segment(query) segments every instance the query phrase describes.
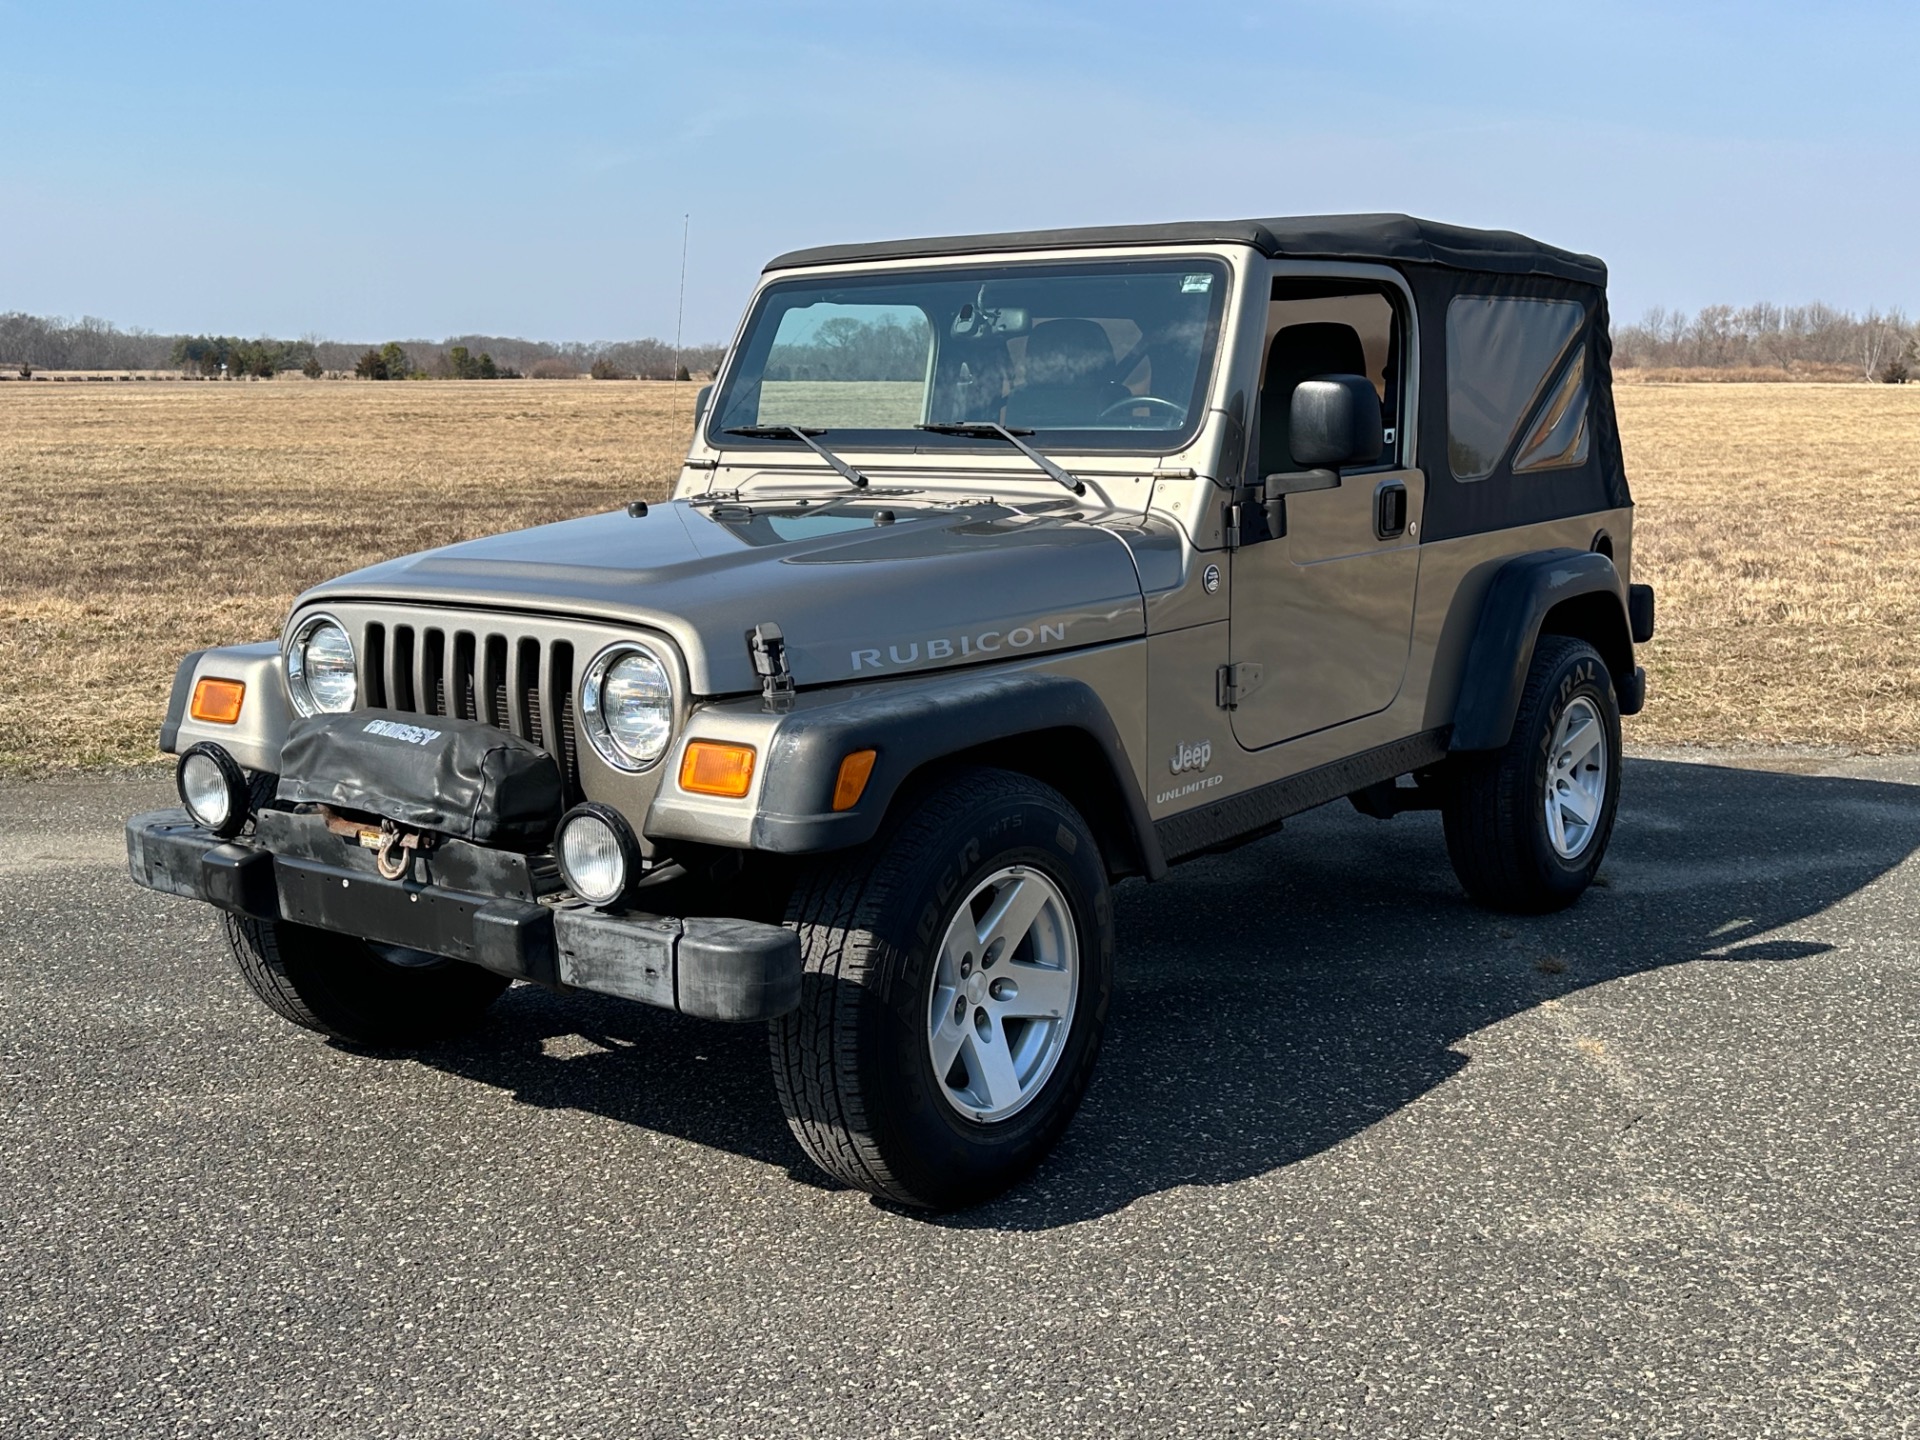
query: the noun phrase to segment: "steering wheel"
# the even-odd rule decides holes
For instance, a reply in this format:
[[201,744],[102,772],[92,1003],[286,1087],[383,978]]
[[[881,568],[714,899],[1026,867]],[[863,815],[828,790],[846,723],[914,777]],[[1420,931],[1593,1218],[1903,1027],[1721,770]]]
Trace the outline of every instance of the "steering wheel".
[[1188,412],[1187,407],[1161,397],[1150,395],[1126,396],[1101,410],[1098,418],[1103,421],[1123,410],[1143,405],[1160,407],[1164,411],[1170,413],[1175,424],[1184,422]]

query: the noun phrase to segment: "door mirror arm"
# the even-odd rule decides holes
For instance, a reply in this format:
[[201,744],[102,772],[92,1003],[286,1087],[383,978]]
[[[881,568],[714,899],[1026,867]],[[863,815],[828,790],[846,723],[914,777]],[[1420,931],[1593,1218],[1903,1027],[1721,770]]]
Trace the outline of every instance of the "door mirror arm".
[[1294,494],[1332,489],[1341,485],[1342,477],[1337,469],[1321,467],[1298,471],[1277,473],[1265,476],[1256,492],[1257,501],[1264,511],[1266,523],[1266,538],[1279,538],[1287,533],[1285,497]]

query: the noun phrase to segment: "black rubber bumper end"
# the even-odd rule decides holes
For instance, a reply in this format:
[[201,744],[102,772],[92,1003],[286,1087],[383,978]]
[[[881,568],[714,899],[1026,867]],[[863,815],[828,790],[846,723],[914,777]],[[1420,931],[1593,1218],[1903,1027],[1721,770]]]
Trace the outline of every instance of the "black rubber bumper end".
[[676,918],[604,913],[581,906],[567,906],[553,912],[560,978],[569,985],[629,998],[701,1018],[740,1023],[771,1020],[799,1006],[802,965],[797,934],[780,926],[721,917]]
[[677,1007],[684,1013],[725,1021],[769,1020],[799,1007],[802,969],[798,934],[780,926],[722,917],[685,919],[678,948]]
[[130,875],[137,883],[163,893],[206,901],[229,911],[266,918],[279,917],[274,861],[272,855],[249,845],[221,841],[196,825],[183,810],[141,813],[128,821],[126,832]]

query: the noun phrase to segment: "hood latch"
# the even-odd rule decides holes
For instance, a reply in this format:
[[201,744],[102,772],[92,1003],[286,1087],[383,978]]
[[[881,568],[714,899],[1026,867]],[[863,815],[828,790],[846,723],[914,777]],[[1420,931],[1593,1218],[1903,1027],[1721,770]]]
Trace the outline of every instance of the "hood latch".
[[788,662],[786,644],[780,626],[771,622],[758,624],[748,635],[748,644],[755,672],[761,679],[764,706],[770,712],[784,712],[791,709],[795,691],[795,684]]

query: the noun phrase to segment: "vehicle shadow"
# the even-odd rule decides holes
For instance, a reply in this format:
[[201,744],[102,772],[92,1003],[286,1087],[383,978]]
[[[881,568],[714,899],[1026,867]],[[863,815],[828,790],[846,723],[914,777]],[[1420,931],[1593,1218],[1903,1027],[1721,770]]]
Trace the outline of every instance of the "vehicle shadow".
[[[1176,1185],[1221,1185],[1269,1172],[1339,1144],[1430,1091],[1469,1063],[1456,1045],[1483,1028],[1571,991],[1680,962],[1787,963],[1831,948],[1816,941],[1764,938],[1857,892],[1920,848],[1920,787],[1639,759],[1628,763],[1621,820],[1599,885],[1568,913],[1533,919],[1487,914],[1466,901],[1449,870],[1437,816],[1408,814],[1382,825],[1338,804],[1299,818],[1277,837],[1182,869],[1158,886],[1131,884],[1118,891],[1118,979],[1107,1042],[1086,1105],[1059,1149],[1034,1178],[997,1202],[935,1222],[965,1228],[1042,1229],[1089,1219]],[[772,1094],[763,1028],[700,1023],[613,999],[517,987],[501,1002],[495,1022],[468,1042],[419,1055],[420,1062],[511,1091],[525,1104],[577,1108],[791,1169],[796,1179],[823,1185],[790,1138]]]

